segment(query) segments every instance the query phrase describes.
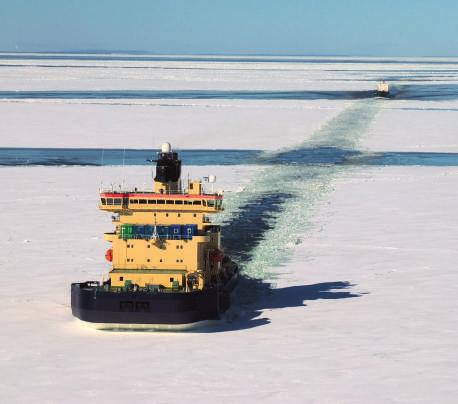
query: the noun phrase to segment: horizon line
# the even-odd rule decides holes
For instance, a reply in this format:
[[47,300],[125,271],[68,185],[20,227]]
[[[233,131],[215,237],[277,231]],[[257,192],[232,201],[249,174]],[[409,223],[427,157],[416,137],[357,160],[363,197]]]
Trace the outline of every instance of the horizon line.
[[0,54],[74,54],[113,55],[117,54],[126,55],[170,56],[191,56],[203,57],[207,56],[230,57],[315,57],[349,57],[374,58],[374,57],[383,58],[457,58],[458,54],[454,55],[407,55],[393,54],[389,55],[371,54],[320,53],[265,53],[261,52],[257,53],[249,52],[234,53],[230,52],[225,53],[211,52],[196,52],[194,53],[185,51],[177,52],[168,52],[141,50],[121,50],[99,49],[74,49],[72,50],[0,50]]

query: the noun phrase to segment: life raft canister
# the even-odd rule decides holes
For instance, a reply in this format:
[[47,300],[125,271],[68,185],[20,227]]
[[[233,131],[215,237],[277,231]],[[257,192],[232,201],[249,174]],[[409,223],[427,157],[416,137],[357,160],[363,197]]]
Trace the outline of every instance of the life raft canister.
[[108,249],[105,254],[105,257],[107,261],[111,262],[113,257],[113,254],[112,249]]

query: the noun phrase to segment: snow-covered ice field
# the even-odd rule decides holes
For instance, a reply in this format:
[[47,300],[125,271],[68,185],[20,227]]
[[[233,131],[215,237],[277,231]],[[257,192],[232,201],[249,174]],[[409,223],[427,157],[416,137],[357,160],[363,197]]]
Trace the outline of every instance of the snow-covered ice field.
[[[456,403],[458,395],[458,300],[455,293],[458,280],[458,156],[451,154],[445,166],[399,165],[249,165],[185,167],[194,177],[215,173],[227,199],[223,222],[226,232],[244,229],[236,224],[250,215],[271,225],[239,245],[228,239],[234,252],[245,258],[244,271],[254,279],[244,279],[236,290],[233,307],[223,320],[186,333],[132,332],[102,332],[81,327],[70,315],[69,283],[98,278],[107,271],[102,233],[111,229],[110,216],[97,210],[97,191],[100,184],[123,180],[138,186],[148,182],[151,174],[147,166],[69,167],[1,167],[0,174],[3,236],[0,240],[0,324],[0,403],[169,402],[179,399],[207,402],[376,403]],[[284,61],[110,60],[9,59],[4,54],[0,59],[0,92],[97,90],[319,91],[332,93],[311,99],[236,99],[88,99],[0,98],[0,147],[61,147],[154,148],[165,140],[180,148],[240,148],[265,149],[273,156],[322,147],[370,152],[406,152],[407,161],[411,152],[458,153],[458,94],[452,94],[458,84],[457,59],[357,59]],[[409,95],[388,100],[352,97],[359,92],[368,92],[383,77]],[[423,90],[447,86],[452,89],[450,97],[424,96]]]

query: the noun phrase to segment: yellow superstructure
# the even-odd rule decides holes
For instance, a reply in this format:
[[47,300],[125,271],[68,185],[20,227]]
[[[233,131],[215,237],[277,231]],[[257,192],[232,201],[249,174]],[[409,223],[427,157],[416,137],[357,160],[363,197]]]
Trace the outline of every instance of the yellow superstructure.
[[220,248],[220,228],[210,223],[210,215],[222,211],[222,195],[215,193],[204,193],[201,181],[189,181],[185,190],[181,185],[180,176],[181,163],[166,143],[159,155],[157,171],[152,190],[119,192],[107,191],[100,193],[100,209],[113,213],[114,232],[104,233],[104,239],[112,244],[105,257],[113,263],[109,273],[110,287],[123,287],[129,283],[139,287],[184,292],[201,289],[216,282],[221,271],[223,254]]

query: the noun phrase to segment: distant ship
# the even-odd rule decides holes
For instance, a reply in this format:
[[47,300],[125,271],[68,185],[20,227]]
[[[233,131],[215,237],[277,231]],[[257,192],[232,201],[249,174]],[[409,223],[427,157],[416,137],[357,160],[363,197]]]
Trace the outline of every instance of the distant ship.
[[[164,143],[156,156],[156,172],[152,190],[129,190],[125,191],[101,190],[99,209],[113,213],[114,232],[104,233],[104,239],[112,244],[104,256],[112,265],[106,282],[89,281],[71,284],[71,308],[74,316],[98,328],[146,328],[159,325],[182,325],[195,323],[204,320],[218,319],[230,306],[230,294],[236,283],[239,271],[237,264],[224,254],[220,243],[221,227],[211,223],[209,215],[222,212],[223,196],[221,192],[204,192],[202,180],[188,181],[183,189],[181,178],[181,161],[168,143]],[[207,181],[211,183],[215,181],[215,176],[208,176]]]
[[383,97],[387,97],[389,94],[389,84],[384,81],[382,81],[377,84],[376,92],[376,96]]

